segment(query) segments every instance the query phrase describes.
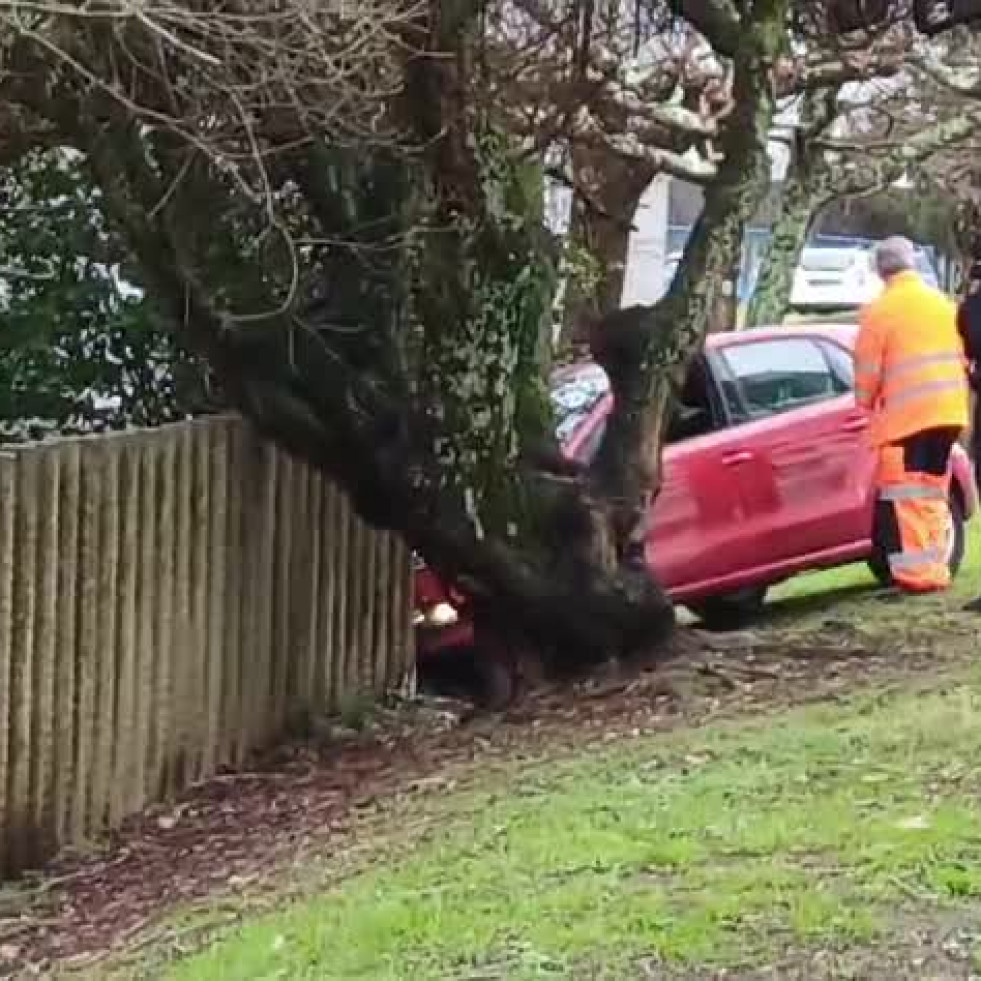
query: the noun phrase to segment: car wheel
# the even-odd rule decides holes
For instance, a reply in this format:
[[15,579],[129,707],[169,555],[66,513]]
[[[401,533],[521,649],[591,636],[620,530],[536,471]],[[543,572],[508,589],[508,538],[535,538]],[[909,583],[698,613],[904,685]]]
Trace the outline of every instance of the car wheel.
[[742,628],[759,616],[762,611],[768,589],[768,586],[753,586],[720,596],[712,597],[696,602],[688,604],[688,608],[700,619],[705,627],[710,630],[734,630]]
[[[946,543],[948,567],[952,578],[957,576],[963,563],[966,547],[966,517],[959,493],[952,493],[949,502],[950,520]],[[873,551],[868,563],[869,569],[880,584],[884,586],[892,586],[892,578],[888,563],[888,554],[886,546],[881,540],[879,529],[875,528],[873,536]]]

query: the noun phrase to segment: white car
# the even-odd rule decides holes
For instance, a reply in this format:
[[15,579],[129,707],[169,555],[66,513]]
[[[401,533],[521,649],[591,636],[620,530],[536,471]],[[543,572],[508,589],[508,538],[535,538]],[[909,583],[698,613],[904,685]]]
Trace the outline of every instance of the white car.
[[[884,286],[873,267],[871,250],[858,247],[809,247],[804,250],[794,278],[790,305],[795,310],[827,311],[859,308],[877,297]],[[938,287],[937,277],[927,254],[921,249],[916,249],[917,270],[928,284]]]
[[876,297],[882,289],[882,282],[872,269],[870,253],[866,249],[856,248],[809,247],[804,249],[795,275],[791,296],[791,307],[798,310],[835,310],[861,307]]

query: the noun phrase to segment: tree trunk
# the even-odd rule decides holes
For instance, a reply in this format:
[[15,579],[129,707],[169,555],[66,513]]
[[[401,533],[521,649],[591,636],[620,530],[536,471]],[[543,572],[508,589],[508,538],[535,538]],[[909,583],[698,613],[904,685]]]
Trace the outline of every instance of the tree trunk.
[[757,282],[748,309],[746,323],[747,328],[779,325],[784,319],[789,309],[795,273],[812,225],[819,212],[834,196],[832,188],[833,172],[822,160],[801,160],[788,168],[779,216],[773,226]]
[[583,277],[573,276],[567,286],[563,314],[563,326],[559,344],[560,350],[568,350],[580,334],[584,325],[618,309],[622,300],[633,222],[642,197],[656,174],[650,168],[616,155],[578,147],[573,154],[572,163],[576,186],[567,246],[577,265],[585,265],[587,269]]
[[742,265],[742,243],[743,233],[740,237],[740,248],[731,258],[732,264],[726,273],[725,282],[709,314],[708,320],[707,333],[717,333],[735,330],[737,326],[738,314],[738,289]]
[[[433,50],[456,54],[417,62],[409,76],[410,119],[423,144],[428,146],[425,197],[432,205],[414,292],[414,308],[423,326],[423,370],[420,394],[433,469],[429,485],[418,485],[439,518],[414,531],[428,561],[463,585],[473,604],[479,641],[495,651],[531,644],[559,661],[576,662],[651,648],[673,627],[673,612],[663,592],[643,573],[620,569],[609,558],[604,512],[555,448],[544,380],[554,269],[543,221],[540,176],[518,163],[506,137],[470,110],[465,88],[473,76],[469,60],[471,20],[449,17],[446,3],[431,40]],[[603,242],[624,251],[629,232],[611,220],[601,228]],[[612,262],[605,278],[609,297],[623,273]],[[456,515],[458,530],[449,541],[445,532],[449,515]]]
[[650,502],[661,487],[661,454],[669,412],[692,359],[701,348],[719,304],[726,302],[726,283],[739,262],[744,227],[758,208],[769,186],[770,168],[767,144],[776,108],[770,68],[785,49],[786,0],[764,0],[756,3],[741,29],[734,60],[733,109],[721,141],[724,158],[718,176],[708,190],[703,211],[688,240],[678,272],[665,298],[653,307],[636,306],[611,315],[593,334],[594,355],[610,377],[616,404],[607,424],[606,434],[593,467],[593,478],[611,512],[610,520],[618,555],[622,558],[633,553],[643,536]]

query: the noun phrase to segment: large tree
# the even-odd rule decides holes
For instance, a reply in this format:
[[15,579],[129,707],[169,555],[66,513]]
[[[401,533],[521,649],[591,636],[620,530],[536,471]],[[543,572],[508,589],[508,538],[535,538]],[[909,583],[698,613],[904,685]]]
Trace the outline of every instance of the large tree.
[[675,284],[661,305],[624,310],[595,325],[594,353],[609,375],[617,403],[595,464],[585,472],[569,466],[556,453],[547,403],[545,338],[554,276],[553,245],[542,228],[540,167],[485,103],[484,2],[457,0],[311,5],[300,0],[238,0],[221,8],[194,0],[153,0],[138,6],[109,0],[95,8],[29,6],[6,0],[3,11],[6,154],[43,139],[80,152],[147,285],[182,337],[208,358],[227,395],[264,433],[340,482],[369,522],[399,531],[441,572],[462,585],[474,600],[479,631],[496,642],[530,642],[565,661],[634,652],[656,645],[673,623],[670,604],[644,571],[630,566],[628,546],[657,484],[661,439],[674,392],[706,331],[708,315],[770,176],[766,145],[789,39],[788,0],[681,4],[681,14],[732,62],[732,110],[719,129],[719,166]]

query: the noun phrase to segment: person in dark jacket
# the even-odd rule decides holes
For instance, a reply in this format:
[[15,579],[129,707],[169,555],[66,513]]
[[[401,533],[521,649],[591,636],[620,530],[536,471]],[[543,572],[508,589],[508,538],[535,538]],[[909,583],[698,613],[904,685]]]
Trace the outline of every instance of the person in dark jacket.
[[[970,381],[974,403],[970,448],[975,470],[976,480],[981,488],[981,261],[975,261],[969,272],[967,293],[958,310],[958,329],[963,343],[965,355],[970,364]],[[981,596],[968,604],[967,609],[972,612],[981,613]]]

